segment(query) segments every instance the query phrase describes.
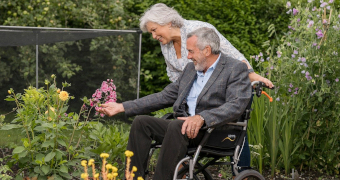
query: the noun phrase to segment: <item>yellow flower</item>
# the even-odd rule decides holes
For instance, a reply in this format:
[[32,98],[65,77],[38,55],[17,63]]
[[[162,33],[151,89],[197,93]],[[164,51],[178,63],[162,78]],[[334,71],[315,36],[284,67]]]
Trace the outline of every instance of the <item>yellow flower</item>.
[[81,163],[82,166],[85,167],[87,166],[87,161],[86,160],[82,160]]
[[94,178],[99,178],[99,173],[96,173],[94,176]]
[[132,167],[132,172],[136,172],[137,171],[137,167],[135,166]]
[[117,177],[118,175],[118,173],[112,173],[113,177]]
[[88,178],[88,174],[86,173],[82,173],[81,176],[82,179],[84,179]]
[[11,94],[11,92],[12,91],[8,90],[8,94]]
[[113,172],[117,172],[118,170],[118,168],[114,166],[112,166],[112,170]]
[[62,91],[58,88],[57,91],[58,94]]
[[51,78],[55,78],[55,74],[53,74],[52,73]]
[[107,178],[112,179],[113,177],[113,175],[111,174],[107,174]]
[[90,159],[88,163],[89,167],[90,166],[94,163],[94,159]]
[[145,180],[141,177],[138,177],[137,180]]
[[65,91],[61,91],[59,95],[59,97],[62,101],[66,101],[69,97],[69,94]]
[[106,167],[107,170],[112,169],[113,166],[111,164],[107,164]]
[[133,173],[130,174],[132,175],[130,176],[135,177],[135,174]]
[[134,154],[132,151],[126,150],[125,153],[126,157],[132,157]]
[[101,153],[100,156],[101,158],[105,158],[105,159],[109,157],[109,154],[107,153]]

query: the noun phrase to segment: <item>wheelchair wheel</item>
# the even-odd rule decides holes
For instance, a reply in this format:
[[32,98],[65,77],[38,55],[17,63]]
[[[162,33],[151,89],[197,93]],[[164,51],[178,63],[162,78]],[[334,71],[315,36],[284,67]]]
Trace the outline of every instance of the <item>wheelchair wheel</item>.
[[[213,180],[212,176],[209,170],[205,169],[204,169],[200,172],[199,173],[195,173],[196,170],[202,167],[203,166],[199,163],[196,163],[196,164],[193,177],[194,180]],[[183,179],[185,176],[189,178],[189,166],[185,164],[183,164],[183,167],[179,170],[178,174],[177,179]]]
[[258,172],[254,170],[245,170],[243,171],[239,174],[236,176],[234,180],[265,180],[265,178]]

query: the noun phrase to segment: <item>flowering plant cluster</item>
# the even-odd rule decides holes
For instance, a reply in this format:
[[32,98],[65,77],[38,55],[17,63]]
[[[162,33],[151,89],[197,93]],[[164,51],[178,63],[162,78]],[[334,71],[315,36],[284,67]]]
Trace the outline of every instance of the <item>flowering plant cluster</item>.
[[[75,165],[79,159],[87,156],[84,146],[94,146],[96,139],[91,138],[84,142],[83,139],[86,134],[92,134],[96,127],[102,125],[98,122],[89,122],[90,112],[96,107],[92,105],[89,109],[84,105],[97,104],[101,98],[98,92],[102,93],[105,101],[116,101],[115,87],[112,82],[112,80],[103,82],[101,89],[96,92],[96,97],[90,100],[85,97],[81,99],[84,101],[79,113],[71,112],[67,112],[68,108],[68,101],[74,98],[65,89],[71,85],[67,83],[62,83],[62,88],[58,88],[56,84],[56,75],[51,75],[52,83],[48,80],[45,80],[46,90],[42,87],[38,89],[31,86],[26,89],[23,94],[15,92],[11,87],[8,91],[7,101],[13,101],[17,104],[14,112],[16,112],[15,118],[11,123],[5,124],[0,124],[1,130],[22,129],[25,133],[26,137],[22,139],[22,145],[18,145],[13,149],[11,163],[18,163],[20,170],[26,172],[31,178],[47,179],[52,176],[55,179],[70,179],[77,176],[80,171]],[[5,119],[2,114],[1,119]]]
[[[265,45],[269,48],[264,52],[252,57],[267,77],[273,81],[276,86],[275,91],[271,94],[276,98],[275,107],[268,105],[267,116],[273,117],[277,124],[271,127],[267,127],[267,130],[272,132],[275,127],[280,138],[273,134],[267,138],[278,138],[273,140],[269,139],[268,142],[279,142],[276,144],[269,143],[272,149],[271,153],[280,153],[283,160],[283,165],[288,173],[291,166],[307,167],[313,167],[321,171],[337,171],[339,158],[334,158],[339,145],[339,141],[335,140],[339,135],[338,129],[340,126],[338,114],[340,108],[338,100],[340,95],[340,86],[339,82],[340,72],[339,42],[340,36],[340,17],[339,10],[334,8],[333,0],[325,1],[308,0],[308,2],[295,5],[289,2],[286,3],[287,13],[290,17],[290,23],[285,34],[282,38],[276,40],[281,44],[277,45],[272,42],[266,42]],[[308,162],[293,161],[294,158],[316,159]],[[275,33],[275,28],[272,24],[268,29],[271,35]],[[320,143],[323,139],[328,139],[327,143]],[[270,154],[271,158],[275,158],[277,154]],[[277,162],[271,162],[273,165]],[[295,148],[292,143],[296,144]]]
[[[104,180],[115,180],[118,175],[118,171],[117,167],[110,165],[112,164],[107,164],[107,159],[110,155],[106,153],[101,153],[100,156],[102,159],[102,166],[101,170],[102,178]],[[83,160],[82,159],[81,164],[84,168],[84,173],[81,174],[81,178],[85,180],[89,180],[88,166],[89,167],[91,167],[93,178],[93,180],[99,180],[99,173],[96,173],[95,162],[94,164],[94,159],[90,159],[87,165],[87,160]],[[125,152],[127,167],[126,165],[125,176],[126,180],[132,180],[135,176],[134,171],[135,173],[137,169],[134,165],[131,170],[130,172],[131,157],[134,155],[132,151],[127,150]],[[138,176],[137,180],[143,180],[143,178]]]
[[[100,88],[96,90],[94,94],[93,93],[92,98],[90,101],[90,105],[91,107],[95,107],[96,111],[96,115],[99,115],[98,110],[101,108],[100,105],[103,104],[110,102],[116,102],[117,100],[117,96],[115,90],[116,90],[116,86],[114,84],[112,79],[107,79],[107,81],[103,81]],[[100,116],[102,117],[106,116],[104,114],[100,113]]]

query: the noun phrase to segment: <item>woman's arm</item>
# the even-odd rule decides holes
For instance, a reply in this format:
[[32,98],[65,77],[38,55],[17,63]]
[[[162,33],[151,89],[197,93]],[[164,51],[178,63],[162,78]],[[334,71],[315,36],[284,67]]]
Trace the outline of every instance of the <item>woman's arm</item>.
[[[249,78],[251,82],[256,81],[260,81],[264,83],[269,87],[271,88],[274,87],[273,83],[268,79],[261,76],[257,74],[253,71],[251,72],[249,72]],[[242,60],[242,62],[246,63],[248,67],[248,70],[253,68],[248,64],[249,63],[245,60]]]

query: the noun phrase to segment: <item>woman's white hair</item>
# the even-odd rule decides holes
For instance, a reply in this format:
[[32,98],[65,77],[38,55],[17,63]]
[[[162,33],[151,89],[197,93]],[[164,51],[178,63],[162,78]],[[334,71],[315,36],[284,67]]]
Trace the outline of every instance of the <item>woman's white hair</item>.
[[175,9],[171,8],[166,5],[162,3],[157,3],[150,7],[143,15],[139,20],[140,20],[140,28],[143,32],[147,32],[147,30],[146,26],[148,22],[153,22],[163,26],[171,22],[171,26],[180,28],[183,26],[183,22],[184,20]]

